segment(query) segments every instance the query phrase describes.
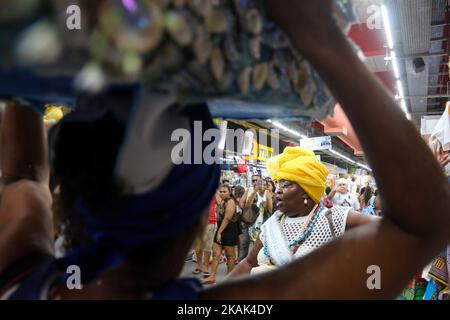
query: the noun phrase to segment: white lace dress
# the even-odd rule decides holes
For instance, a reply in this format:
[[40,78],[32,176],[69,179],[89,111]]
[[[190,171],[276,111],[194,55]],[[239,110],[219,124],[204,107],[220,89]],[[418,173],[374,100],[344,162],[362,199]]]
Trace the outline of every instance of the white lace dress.
[[[325,215],[326,209],[323,209],[311,233],[301,245],[294,255],[295,259],[300,258],[310,253],[333,239],[332,233],[328,219]],[[290,244],[299,238],[300,234],[299,233],[303,228],[304,224],[308,222],[308,217],[298,217],[294,218],[286,217],[281,228],[283,234],[286,242]],[[335,206],[329,210],[331,210],[334,229],[336,238],[345,232],[348,213],[351,208]],[[264,247],[259,251],[257,259],[259,266],[267,266],[272,264],[269,257],[265,253]],[[264,231],[261,231],[259,236],[262,243],[265,244]],[[281,212],[276,212],[270,219],[279,219]]]

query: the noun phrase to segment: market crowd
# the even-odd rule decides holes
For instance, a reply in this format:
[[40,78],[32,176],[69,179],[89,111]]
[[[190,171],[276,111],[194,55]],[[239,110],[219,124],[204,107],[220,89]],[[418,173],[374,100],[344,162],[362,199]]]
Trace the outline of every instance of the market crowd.
[[[269,178],[253,175],[246,187],[222,180],[219,164],[174,165],[171,159],[170,133],[182,127],[189,133],[197,131],[194,123],[201,121],[201,136],[215,127],[206,99],[197,104],[180,105],[173,96],[155,92],[127,85],[111,86],[100,92],[78,92],[75,101],[76,108],[55,125],[43,121],[33,96],[23,97],[18,88],[4,85],[5,110],[2,117],[0,162],[3,182],[0,206],[0,299],[10,300],[111,299],[233,300],[282,299],[390,299],[398,297],[408,299],[443,299],[448,286],[447,268],[450,238],[450,192],[443,166],[448,164],[448,151],[440,150],[438,160],[411,121],[407,119],[395,100],[362,62],[336,23],[334,0],[291,1],[266,0],[263,5],[286,35],[275,39],[290,44],[315,70],[348,117],[363,148],[378,188],[368,185],[356,186],[353,179],[338,180],[327,187],[328,170],[310,149],[289,146],[266,162]],[[227,265],[227,280],[217,285],[203,286],[197,277],[180,278],[188,253],[194,248],[197,264],[193,272],[202,276],[203,284],[217,283],[217,269],[222,259]],[[146,17],[142,20],[169,25],[170,36],[184,44],[193,40],[182,23],[184,13],[165,21]],[[383,270],[383,287],[375,291],[367,286],[367,267],[374,264]],[[76,290],[67,286],[68,268],[73,266],[79,266],[81,287]],[[213,50],[211,67],[215,76],[226,78],[219,50]],[[208,20],[213,31],[226,30],[227,14],[216,20],[216,12]],[[250,9],[248,23],[255,34],[261,33],[263,21]],[[152,41],[163,39],[161,24],[141,33]],[[159,50],[168,59],[151,65],[156,69],[178,58],[169,50]],[[297,82],[304,100],[313,100],[305,90],[307,80]],[[200,155],[207,147],[198,148],[192,138],[185,142]],[[250,68],[246,68],[241,84],[250,85]],[[283,86],[286,79],[274,84],[272,76],[267,91]],[[197,52],[204,53],[204,43],[196,41]],[[145,74],[151,79],[153,68],[148,67]],[[131,55],[131,68],[138,64]],[[124,64],[130,64],[128,52]],[[126,8],[133,11],[131,1]],[[37,91],[42,83],[34,83]]]
[[[262,177],[260,173],[249,175],[250,186],[246,188],[229,178],[222,178],[221,183],[210,206],[208,225],[204,233],[200,235],[194,243],[194,247],[189,254],[187,260],[196,262],[196,266],[192,273],[196,275],[203,275],[203,284],[209,284],[215,283],[219,263],[225,263],[227,267],[227,273],[231,272],[237,264],[245,259],[259,236],[263,225],[278,209],[279,196],[277,196],[278,183],[269,177]],[[330,209],[334,206],[342,207],[369,216],[381,216],[380,200],[374,187],[369,186],[369,182],[358,184],[354,176],[330,181],[332,187],[327,186],[321,199],[320,206]]]

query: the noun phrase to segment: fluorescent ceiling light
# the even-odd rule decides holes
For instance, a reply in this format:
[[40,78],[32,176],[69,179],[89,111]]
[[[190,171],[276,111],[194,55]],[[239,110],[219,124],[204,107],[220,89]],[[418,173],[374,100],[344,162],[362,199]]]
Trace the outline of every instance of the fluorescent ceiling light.
[[399,98],[403,100],[404,98],[404,94],[402,82],[399,80],[397,80],[396,83],[399,95]]
[[363,169],[367,169],[366,170],[371,172],[372,171],[369,167],[358,162],[356,164],[360,167],[365,168]]
[[382,17],[386,35],[386,37],[389,49],[393,49],[394,45],[391,26],[388,12],[386,5],[382,5],[381,8]]
[[403,110],[404,113],[408,115],[406,102],[405,99],[401,99],[400,105],[402,110]]
[[329,150],[329,151],[339,157],[345,160],[346,160],[352,164],[356,164],[356,162],[348,157],[332,149]]
[[391,59],[394,73],[395,79],[400,79],[400,74],[397,59],[396,60],[396,55],[395,51],[391,51]]
[[300,133],[287,127],[280,123],[275,121],[269,120],[266,121],[268,122],[279,128],[296,136],[302,138],[308,138],[307,136]]

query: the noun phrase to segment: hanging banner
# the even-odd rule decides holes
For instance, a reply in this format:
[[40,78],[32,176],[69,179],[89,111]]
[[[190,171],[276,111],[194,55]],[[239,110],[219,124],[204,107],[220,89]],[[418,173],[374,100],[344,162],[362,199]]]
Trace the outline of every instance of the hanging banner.
[[301,139],[300,142],[301,147],[303,147],[314,151],[315,150],[326,150],[331,149],[332,145],[331,137],[329,136],[323,136],[321,137],[309,138]]
[[250,153],[248,156],[244,156],[244,159],[248,161],[257,160],[264,162],[268,159],[274,156],[274,148],[259,144],[258,143],[256,139],[253,139],[252,144],[252,148]]
[[258,160],[261,161],[265,162],[274,155],[274,149],[270,147],[259,144],[258,147]]

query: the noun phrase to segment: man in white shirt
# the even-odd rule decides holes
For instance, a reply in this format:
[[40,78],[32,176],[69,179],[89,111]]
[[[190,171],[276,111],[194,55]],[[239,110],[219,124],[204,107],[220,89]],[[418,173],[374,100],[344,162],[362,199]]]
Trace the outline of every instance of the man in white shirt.
[[358,184],[357,180],[355,176],[352,176],[350,180],[348,180],[349,182],[348,189],[350,193],[356,195],[358,188]]
[[329,200],[336,206],[351,207],[356,211],[360,211],[360,205],[358,200],[355,194],[350,193],[348,189],[348,181],[344,179],[339,179],[336,186],[334,190],[332,190],[328,196]]

